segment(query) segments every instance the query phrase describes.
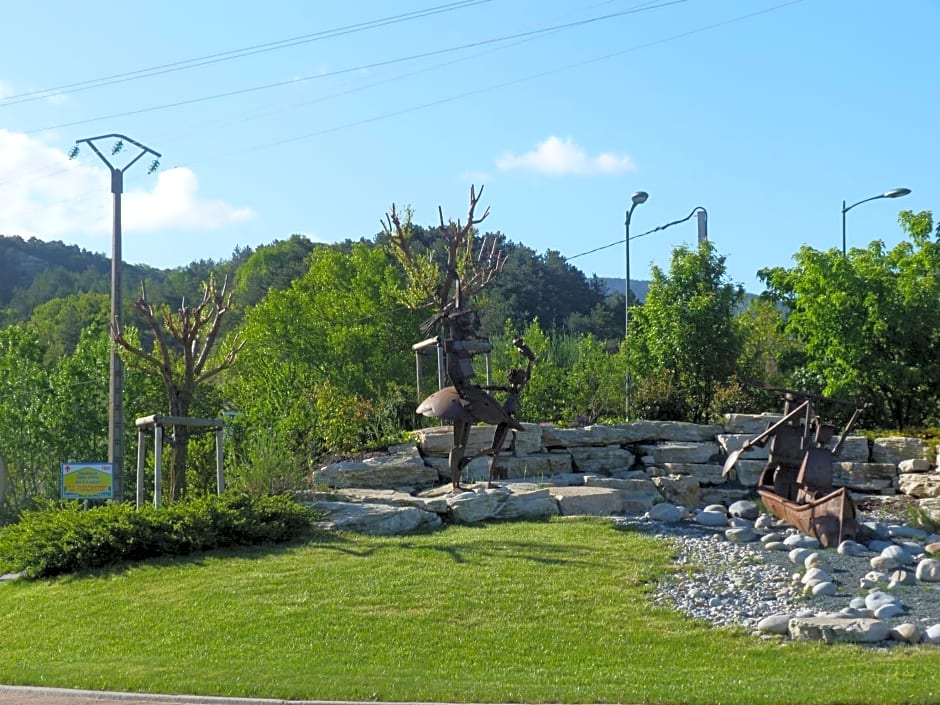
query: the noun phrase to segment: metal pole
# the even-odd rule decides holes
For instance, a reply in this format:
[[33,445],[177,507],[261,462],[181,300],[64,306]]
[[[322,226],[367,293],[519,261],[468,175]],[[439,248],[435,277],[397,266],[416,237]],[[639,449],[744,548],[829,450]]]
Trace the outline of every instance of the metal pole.
[[697,221],[698,244],[700,244],[708,240],[707,233],[707,212],[704,208],[700,208],[696,211]]
[[843,200],[842,205],[842,253],[844,257],[846,254],[846,215],[847,209],[845,200]]
[[629,330],[629,305],[630,283],[630,254],[629,250],[630,228],[630,224],[633,208],[633,206],[625,212],[625,336],[625,340],[627,339]]
[[[630,223],[635,203],[626,211],[625,218],[625,327],[624,346],[626,346],[629,333],[629,315],[630,275],[630,250],[629,246],[630,232]],[[628,370],[625,374],[625,421],[629,421],[630,415],[630,375]]]
[[[123,502],[123,363],[117,351],[117,346],[112,342],[110,347],[109,382],[109,430],[108,437],[109,457],[114,473],[114,492],[116,501]],[[123,171],[112,168],[113,219],[111,273],[111,322],[120,330],[122,322],[121,312],[122,308],[121,266],[122,260],[122,221],[121,196],[123,192]]]
[[[115,326],[118,331],[121,327],[122,293],[121,278],[122,252],[122,225],[121,196],[123,192],[123,173],[148,152],[158,159],[161,155],[150,148],[128,137],[117,133],[76,140],[76,145],[86,143],[109,168],[111,175],[111,191],[113,195],[113,215],[111,277],[111,326]],[[123,364],[117,352],[117,347],[112,341],[109,365],[109,412],[108,435],[109,461],[112,465],[114,501],[123,502],[124,480],[124,454]],[[142,150],[122,168],[115,167],[96,145],[95,140],[117,140],[111,156],[119,153],[126,141]],[[156,169],[156,161],[151,169]]]

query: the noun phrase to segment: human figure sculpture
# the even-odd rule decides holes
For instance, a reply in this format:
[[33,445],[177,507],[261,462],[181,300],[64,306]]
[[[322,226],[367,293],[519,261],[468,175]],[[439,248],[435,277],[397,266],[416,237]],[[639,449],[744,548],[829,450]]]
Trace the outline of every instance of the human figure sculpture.
[[[530,377],[535,356],[520,337],[513,340],[514,347],[528,360],[525,369],[511,369],[508,376],[509,384],[502,386],[480,386],[473,383],[471,341],[479,341],[476,313],[464,307],[459,277],[456,281],[456,294],[452,306],[426,323],[422,328],[426,334],[440,322],[447,328],[444,343],[446,375],[451,384],[430,395],[417,407],[416,412],[429,417],[438,417],[453,424],[453,446],[449,454],[449,466],[454,491],[461,491],[460,479],[463,470],[474,458],[489,455],[488,487],[492,487],[495,478],[497,458],[504,445],[510,430],[517,431],[524,427],[514,418],[519,409],[520,393]],[[491,446],[472,456],[465,455],[471,427],[480,422],[497,426]],[[501,405],[489,391],[503,391],[508,394]]]

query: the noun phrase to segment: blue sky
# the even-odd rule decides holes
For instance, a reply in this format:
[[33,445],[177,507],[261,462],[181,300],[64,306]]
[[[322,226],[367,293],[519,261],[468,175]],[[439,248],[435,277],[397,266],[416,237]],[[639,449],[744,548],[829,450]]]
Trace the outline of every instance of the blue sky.
[[[446,218],[465,219],[470,185],[485,186],[481,204],[492,211],[482,227],[537,250],[559,250],[588,275],[624,277],[623,244],[580,257],[574,255],[622,240],[631,193],[646,190],[650,200],[633,211],[632,236],[687,215],[699,205],[709,212],[709,237],[727,259],[728,277],[757,293],[759,268],[790,265],[800,245],[841,248],[841,207],[896,187],[913,190],[905,199],[866,202],[847,213],[848,247],[900,240],[897,211],[933,209],[940,203],[938,116],[940,112],[940,3],[935,0],[652,0],[551,0],[229,1],[37,2],[6,4],[0,48],[0,234],[58,240],[110,255],[111,201],[108,167],[86,146],[73,161],[66,156],[77,140],[119,132],[163,154],[158,171],[148,175],[149,155],[127,169],[123,202],[123,259],[162,268],[230,256],[236,246],[256,246],[301,233],[322,243],[376,235],[392,203],[412,206],[417,224],[434,225],[441,207]],[[647,279],[651,262],[667,270],[673,247],[696,241],[695,219],[631,242],[631,278]],[[101,148],[118,168],[139,153],[133,145],[112,158],[108,141]]]

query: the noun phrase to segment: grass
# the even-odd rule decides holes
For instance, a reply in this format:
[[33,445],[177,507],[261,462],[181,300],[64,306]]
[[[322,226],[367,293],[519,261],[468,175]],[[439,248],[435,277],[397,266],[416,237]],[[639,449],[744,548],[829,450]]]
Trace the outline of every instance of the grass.
[[671,570],[668,547],[654,538],[618,528],[605,520],[561,520],[462,526],[404,537],[321,534],[303,543],[162,560],[47,581],[17,581],[0,586],[0,682],[7,684],[149,692],[292,699],[490,702],[773,703],[909,703],[937,701],[936,648],[915,647],[881,650],[816,644],[764,642],[740,631],[718,630],[649,604],[648,590]]

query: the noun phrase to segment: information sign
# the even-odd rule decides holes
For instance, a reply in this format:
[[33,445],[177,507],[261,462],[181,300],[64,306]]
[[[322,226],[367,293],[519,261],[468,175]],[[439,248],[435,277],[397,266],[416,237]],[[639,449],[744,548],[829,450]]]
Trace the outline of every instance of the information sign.
[[66,499],[109,499],[113,497],[113,480],[112,465],[108,463],[62,463],[61,468],[61,498]]

